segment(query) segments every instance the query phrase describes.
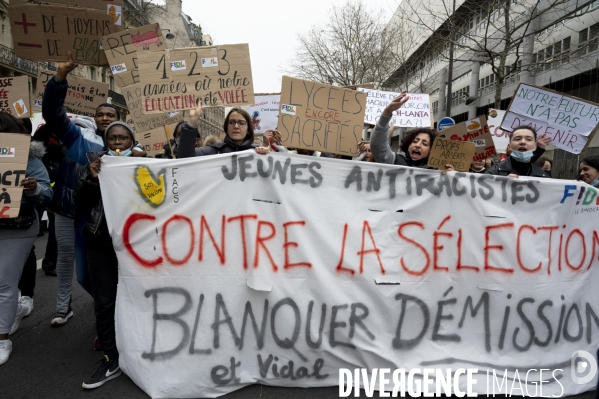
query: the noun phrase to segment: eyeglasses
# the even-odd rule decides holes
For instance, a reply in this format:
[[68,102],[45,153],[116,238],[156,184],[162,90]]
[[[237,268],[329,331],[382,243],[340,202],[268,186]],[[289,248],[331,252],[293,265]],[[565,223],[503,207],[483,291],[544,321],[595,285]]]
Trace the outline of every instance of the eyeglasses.
[[111,142],[115,142],[117,139],[121,142],[125,142],[126,141],[131,140],[131,138],[130,136],[122,135],[112,135],[107,137],[107,141]]
[[237,121],[233,120],[229,120],[229,126],[234,127],[236,124],[240,126],[238,127],[243,127],[247,125],[247,122],[243,120]]

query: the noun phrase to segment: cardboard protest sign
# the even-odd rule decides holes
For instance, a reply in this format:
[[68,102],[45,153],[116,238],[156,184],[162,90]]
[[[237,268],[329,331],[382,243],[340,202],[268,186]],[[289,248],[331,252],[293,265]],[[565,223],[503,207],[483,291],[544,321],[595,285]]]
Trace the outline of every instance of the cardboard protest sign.
[[505,153],[509,144],[509,138],[510,132],[502,129],[501,124],[505,116],[506,111],[493,109],[489,109],[489,115],[487,121],[488,126],[493,138],[493,142],[494,142],[497,153]]
[[0,218],[13,218],[18,216],[21,204],[21,200],[23,188],[19,186],[21,180],[26,177],[27,162],[29,155],[29,147],[31,138],[28,134],[8,133],[1,133],[0,152],[0,184]]
[[199,100],[206,106],[224,106],[247,105],[254,103],[254,93],[248,44],[227,45],[179,49],[167,51],[154,51],[138,53],[138,62],[143,101],[142,113],[147,114],[170,112],[195,108]]
[[523,125],[532,126],[537,132],[537,136],[548,132],[552,137],[551,144],[561,149],[578,155],[586,146],[599,124],[599,105],[588,101],[543,88],[520,83],[516,90],[501,126],[503,130],[512,131],[518,126]]
[[[363,368],[364,372],[387,369],[419,373],[428,367],[456,376],[447,396],[466,392],[466,369],[478,369],[469,390],[479,395],[520,393],[524,384],[531,395],[542,386],[544,397],[565,397],[596,388],[596,379],[574,380],[572,353],[585,350],[593,362],[599,336],[599,266],[596,217],[599,190],[581,182],[524,177],[509,179],[501,176],[454,173],[365,162],[340,162],[334,159],[275,153],[257,157],[253,150],[216,156],[159,161],[143,158],[105,157],[99,180],[108,227],[120,266],[115,318],[120,368],[152,398],[193,397],[217,397],[254,383],[297,387],[338,386],[343,368]],[[413,396],[422,396],[427,384],[409,385]],[[382,388],[389,393],[396,385],[389,373]],[[403,375],[403,390],[413,379]],[[428,392],[433,392],[435,383],[428,383]]]
[[481,115],[474,119],[459,123],[454,126],[444,129],[440,134],[440,136],[452,140],[474,142],[476,149],[473,160],[483,160],[497,154],[497,152],[485,116]]
[[444,170],[446,164],[450,164],[458,171],[468,172],[476,151],[474,143],[470,142],[463,142],[437,137],[434,141],[431,149],[427,166],[439,169]]
[[107,65],[107,60],[100,46],[100,39],[104,36],[122,30],[120,15],[111,15],[104,11],[96,9],[39,4],[27,4],[23,5],[9,6],[9,16],[15,53],[19,57],[43,62],[50,61],[66,61],[68,56],[70,50],[76,63],[91,65]]
[[[101,104],[107,102],[109,85],[105,83],[69,75],[67,80],[68,82],[68,89],[64,104],[66,111],[70,113],[94,117],[96,108]],[[34,98],[34,106],[41,110],[44,92],[48,81],[54,76],[56,72],[40,69],[38,72],[37,85]]]
[[31,84],[31,78],[28,76],[20,76],[16,77],[8,77],[0,78],[0,108],[17,118],[23,118],[30,117],[32,112],[31,105],[31,92],[30,88]]
[[[112,18],[120,17],[123,4],[123,0],[52,0],[48,1],[46,0],[42,3],[57,6],[66,6],[101,10],[114,17]],[[10,3],[11,6],[35,3],[37,1],[27,0],[11,0]],[[115,19],[115,24],[121,25],[121,21]]]
[[[423,127],[430,127],[434,125],[434,118],[430,101],[430,96],[427,94],[412,94],[408,93],[409,99],[402,107],[393,112],[392,121],[396,127],[406,127],[410,128]],[[367,101],[364,122],[375,125],[388,104],[401,93],[375,90],[362,88],[357,89],[367,94]]]
[[251,116],[254,129],[254,133],[263,133],[269,130],[273,130],[277,128],[279,114],[280,94],[264,95],[255,94],[255,103],[244,108]]
[[366,100],[366,94],[362,92],[283,76],[282,83],[280,110],[278,128],[282,137],[283,145],[290,147],[354,156],[357,150],[357,144],[361,139],[363,129]]
[[102,37],[102,45],[116,83],[121,88],[128,86],[135,83],[139,83],[139,75],[137,53],[144,51],[151,51],[164,50],[166,47],[166,42],[159,25],[156,23],[140,27],[134,28]]
[[136,138],[141,146],[148,154],[148,156],[152,157],[162,152],[164,145],[168,143],[168,140],[172,138],[177,123],[173,123],[165,126],[160,126],[150,130],[139,133],[136,132]]
[[135,84],[126,87],[121,90],[127,104],[129,112],[127,116],[127,123],[131,125],[138,132],[144,132],[182,121],[184,116],[182,112],[166,113],[146,115],[142,114],[143,101],[141,93],[141,88],[139,84]]

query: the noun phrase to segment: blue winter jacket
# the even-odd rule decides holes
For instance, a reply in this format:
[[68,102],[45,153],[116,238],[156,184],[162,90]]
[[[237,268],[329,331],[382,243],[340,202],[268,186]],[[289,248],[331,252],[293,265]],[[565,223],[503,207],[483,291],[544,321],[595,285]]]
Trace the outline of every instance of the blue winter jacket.
[[54,76],[48,83],[45,90],[42,105],[42,112],[45,122],[62,142],[68,150],[60,165],[58,178],[54,186],[54,195],[49,208],[62,216],[73,218],[75,213],[75,207],[73,196],[79,179],[88,163],[86,152],[102,151],[104,147],[103,138],[92,129],[81,128],[73,123],[68,117],[64,107],[64,103],[68,88],[67,80],[59,81]]

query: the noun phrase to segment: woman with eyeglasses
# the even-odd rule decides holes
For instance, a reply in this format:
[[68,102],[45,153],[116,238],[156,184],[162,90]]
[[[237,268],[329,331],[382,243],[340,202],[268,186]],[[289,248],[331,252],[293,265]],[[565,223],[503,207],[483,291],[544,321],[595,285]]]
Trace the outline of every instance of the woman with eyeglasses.
[[195,143],[198,132],[199,117],[202,111],[201,103],[199,103],[197,109],[190,111],[190,116],[188,121],[183,124],[179,141],[179,158],[220,154],[242,151],[254,148],[258,154],[268,154],[268,149],[254,144],[254,133],[250,115],[245,110],[238,108],[232,109],[227,115],[224,122],[224,130],[226,134],[224,141],[215,143],[209,146],[196,148]]

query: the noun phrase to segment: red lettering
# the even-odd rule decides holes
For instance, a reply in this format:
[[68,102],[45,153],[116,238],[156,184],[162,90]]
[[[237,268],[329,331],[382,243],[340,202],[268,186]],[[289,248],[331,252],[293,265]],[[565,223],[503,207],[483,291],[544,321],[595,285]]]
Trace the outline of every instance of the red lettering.
[[348,225],[349,224],[345,223],[342,243],[340,259],[335,269],[339,272],[347,272],[354,276],[355,272],[353,269],[344,268],[343,266],[342,266],[344,258],[346,239],[347,237]]
[[[195,233],[192,221],[188,218],[184,216],[180,215],[174,215],[166,221],[163,225],[162,232],[162,240],[163,252],[165,257],[168,261],[174,265],[181,265],[185,264],[189,260],[193,253],[195,241]],[[166,240],[167,234],[167,228],[169,224],[176,221],[183,221],[188,224],[191,235],[191,240],[189,249],[187,254],[180,260],[175,259],[170,256]]]
[[[375,241],[373,237],[371,229],[368,222],[364,221],[362,233],[361,251],[358,252],[357,255],[360,256],[360,274],[364,273],[363,272],[363,267],[364,255],[371,253],[375,253],[382,273],[384,276],[385,270],[382,263],[380,256],[380,249],[377,248]],[[365,243],[365,234],[367,230],[371,241],[373,245],[373,249],[366,250],[364,249]]]
[[245,231],[245,219],[257,219],[257,215],[239,215],[241,216],[232,217],[227,220],[229,223],[239,219],[240,223],[241,235],[243,247],[243,263],[244,269],[248,269],[247,251],[247,247]]
[[474,270],[474,271],[478,272],[480,271],[478,267],[474,266],[466,265],[462,265],[462,257],[461,253],[462,243],[462,230],[458,228],[458,234],[457,249],[458,253],[457,264],[456,270],[464,269]]
[[515,271],[509,268],[507,269],[497,267],[489,264],[489,254],[490,250],[494,250],[503,251],[504,247],[501,245],[489,245],[490,237],[490,233],[492,229],[510,228],[514,228],[514,223],[506,223],[492,226],[488,226],[484,229],[486,230],[485,235],[484,260],[484,269],[507,273],[512,273]]
[[[573,270],[576,271],[580,270],[582,267],[586,258],[586,246],[584,234],[578,229],[574,229],[569,235],[566,241],[565,254],[566,265]],[[575,267],[570,263],[569,256],[569,248],[571,239],[575,233],[580,236],[582,244],[583,255],[579,265]],[[575,251],[578,252],[580,251]]]
[[204,234],[204,230],[206,230],[215,249],[220,261],[221,265],[225,265],[225,226],[226,228],[225,219],[225,215],[222,216],[221,229],[221,247],[219,248],[207,222],[204,215],[202,215],[200,225],[200,232],[199,255],[199,261],[203,261],[203,252]]
[[521,257],[521,250],[520,252],[521,246],[521,237],[523,230],[528,229],[532,230],[535,235],[537,230],[533,227],[529,225],[522,225],[519,230],[518,232],[517,239],[517,246],[516,250],[518,263],[521,269],[525,271],[525,272],[532,273],[536,272],[540,270],[542,266],[542,262],[539,262],[538,266],[536,268],[532,269],[528,269],[523,263]]
[[548,275],[552,274],[550,270],[552,259],[551,251],[552,247],[552,235],[553,231],[558,230],[560,226],[545,226],[543,227],[539,227],[537,231],[548,230],[549,232],[548,255],[548,266],[547,271],[548,269]]
[[148,260],[141,257],[133,248],[131,244],[130,235],[130,231],[133,225],[137,222],[143,220],[156,220],[156,216],[134,213],[128,217],[124,224],[122,233],[124,245],[127,250],[134,259],[140,264],[145,267],[154,267],[162,263],[163,259],[162,257],[158,257],[152,260]]
[[[259,257],[260,247],[263,248],[272,266],[274,271],[277,272],[278,268],[265,244],[265,242],[273,238],[276,234],[276,230],[274,224],[267,221],[262,221],[262,220],[258,222],[256,237],[255,249],[254,264],[253,263],[254,268],[257,268],[259,263]],[[264,237],[260,234],[262,226],[266,226],[270,227],[270,235]]]
[[452,233],[442,232],[438,232],[446,222],[450,220],[451,216],[447,216],[440,224],[437,229],[433,234],[433,270],[441,270],[449,272],[449,268],[446,266],[439,266],[437,262],[438,260],[438,253],[444,249],[444,246],[438,244],[438,237],[446,237],[450,238],[454,235]]
[[419,276],[424,274],[428,268],[430,263],[430,257],[428,253],[424,247],[417,242],[406,237],[402,234],[403,228],[411,226],[415,226],[419,227],[424,230],[425,228],[423,224],[419,222],[408,222],[400,225],[398,229],[398,233],[399,237],[416,247],[420,249],[424,253],[426,260],[426,265],[419,271],[414,271],[409,269],[406,265],[403,256],[400,260],[400,263],[403,269],[410,275]]
[[592,250],[592,254],[587,270],[590,269],[591,266],[594,260],[596,252],[596,247],[599,246],[599,236],[597,232],[598,231],[593,231],[593,237]]
[[293,267],[303,266],[307,267],[311,267],[312,265],[311,263],[305,262],[290,263],[289,258],[289,247],[295,248],[299,247],[298,246],[297,242],[289,241],[287,228],[290,226],[297,225],[303,226],[307,223],[304,221],[294,221],[288,222],[283,224],[284,232],[284,242],[283,247],[285,255],[285,260],[284,269],[287,269]]

